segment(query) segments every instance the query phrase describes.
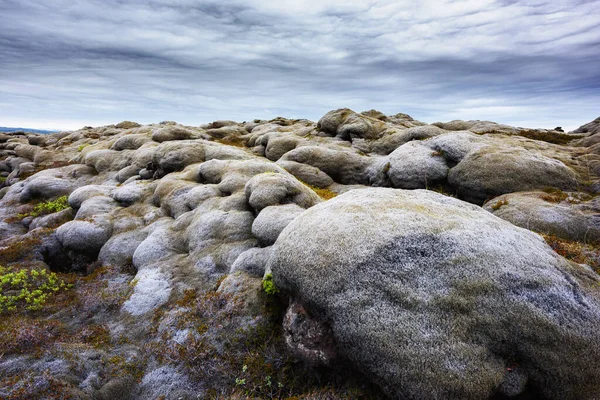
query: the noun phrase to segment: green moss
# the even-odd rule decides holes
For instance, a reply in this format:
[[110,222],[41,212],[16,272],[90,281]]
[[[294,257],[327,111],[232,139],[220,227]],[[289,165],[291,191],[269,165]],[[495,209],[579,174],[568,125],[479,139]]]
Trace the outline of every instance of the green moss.
[[79,146],[78,147],[77,151],[80,152],[82,152],[84,148],[88,147],[89,146],[91,145],[87,143],[85,144],[83,144]]

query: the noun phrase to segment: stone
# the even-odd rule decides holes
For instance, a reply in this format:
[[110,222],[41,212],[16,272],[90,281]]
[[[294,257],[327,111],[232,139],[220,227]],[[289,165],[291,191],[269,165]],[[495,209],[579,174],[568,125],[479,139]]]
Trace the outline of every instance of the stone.
[[485,147],[468,155],[448,173],[448,183],[455,188],[460,196],[470,201],[481,204],[486,199],[507,193],[540,189],[547,187],[556,187],[563,190],[572,190],[577,188],[578,182],[576,173],[561,161],[525,150],[516,148],[508,149],[493,149]]
[[287,205],[271,206],[262,209],[258,215],[254,220],[252,226],[252,232],[263,246],[269,246],[273,244],[283,229],[294,219],[305,211],[305,209],[295,204],[285,204]]
[[429,186],[435,186],[445,181],[449,170],[442,152],[433,151],[419,142],[410,142],[401,146],[389,155],[389,169],[387,173],[392,186],[396,188],[411,189],[427,188]]
[[230,273],[238,271],[243,271],[253,276],[262,278],[265,274],[265,269],[271,255],[271,247],[252,247],[239,255],[231,267]]
[[518,366],[528,383],[550,399],[592,399],[600,395],[600,296],[597,275],[586,267],[568,262],[552,251],[539,236],[500,219],[476,206],[433,192],[421,190],[407,191],[381,188],[350,191],[308,210],[289,224],[276,241],[269,264],[277,288],[301,301],[317,317],[330,325],[339,351],[394,398],[486,398],[508,387],[520,387],[507,368]]
[[299,302],[292,302],[289,306],[284,317],[283,324],[284,339],[289,349],[297,356],[312,364],[330,366],[335,362],[338,356],[332,332],[326,325],[312,317]]
[[[576,193],[547,192],[518,192],[504,195],[492,199],[484,204],[483,208],[501,218],[521,227],[538,232],[557,236],[568,240],[589,243],[600,241],[600,207],[592,202],[579,202]],[[564,196],[561,202],[560,195]]]

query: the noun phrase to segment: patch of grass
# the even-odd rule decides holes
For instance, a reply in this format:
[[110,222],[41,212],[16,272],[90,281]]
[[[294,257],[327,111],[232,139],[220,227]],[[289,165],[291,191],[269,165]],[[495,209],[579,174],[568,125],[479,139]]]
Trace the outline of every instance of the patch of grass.
[[445,195],[445,196],[457,198],[457,194],[450,192],[451,188],[450,187],[446,185],[446,186],[440,184],[440,185],[432,187],[428,187],[427,189]]
[[530,139],[561,145],[565,145],[571,141],[576,139],[580,139],[584,137],[583,135],[573,135],[562,133],[555,131],[546,131],[526,130],[521,132],[517,135],[523,136]]
[[241,148],[247,148],[247,141],[244,137],[240,136],[239,136],[230,135],[220,139],[216,139],[215,141],[222,144],[236,147]]
[[91,145],[88,143],[84,143],[86,144],[83,144],[79,146],[78,145],[77,151],[80,152],[81,152],[87,147]]
[[59,321],[47,321],[35,319],[25,316],[12,316],[9,318],[4,318],[0,326],[0,354],[20,354],[33,353],[40,350],[44,346],[56,339],[64,332],[65,328]]
[[32,250],[42,243],[42,239],[37,236],[27,236],[20,240],[16,241],[16,240],[9,243],[4,247],[0,248],[0,264],[6,265],[7,264],[19,261],[26,261],[32,258],[34,255]]
[[62,211],[69,208],[67,196],[63,196],[53,200],[51,200],[37,204],[33,209],[33,210],[27,213],[17,215],[17,218],[22,219],[28,217],[37,217],[54,213]]
[[19,269],[7,268],[0,266],[0,314],[4,312],[11,312],[19,309],[38,310],[42,308],[50,297],[54,295],[61,290],[67,290],[74,286],[60,279],[56,274],[45,269],[33,269],[21,268]]
[[44,164],[36,165],[36,166],[32,171],[26,172],[20,175],[19,174],[19,179],[23,180],[31,176],[35,175],[35,174],[44,170],[51,169],[59,168],[67,166],[72,165],[72,163],[68,161],[55,161],[53,162],[48,164]]
[[490,207],[495,211],[501,208],[502,206],[507,205],[509,204],[508,200],[504,199],[506,200],[500,200],[495,203]]
[[0,185],[1,185],[6,182],[7,178],[8,177],[0,176]]
[[542,190],[545,194],[541,196],[541,199],[545,201],[555,203],[559,203],[563,201],[568,198],[568,194],[564,193],[561,189],[549,187]]
[[585,135],[577,135],[567,134],[556,131],[539,131],[530,129],[528,130],[523,130],[513,134],[508,132],[497,131],[475,132],[475,133],[480,135],[489,134],[502,134],[512,136],[520,136],[534,140],[543,141],[549,143],[561,145],[567,145],[570,141],[583,138]]
[[[185,369],[188,376],[204,385],[207,399],[237,398],[268,399],[284,399],[303,398],[306,393],[353,393],[352,399],[372,399],[379,398],[364,387],[354,387],[355,382],[363,383],[362,379],[354,379],[347,375],[349,371],[339,371],[325,370],[308,365],[297,359],[287,350],[282,331],[282,322],[285,306],[277,297],[262,292],[262,308],[257,315],[249,315],[243,305],[244,301],[232,295],[209,290],[205,292],[186,291],[181,301],[155,313],[153,323],[158,327],[164,318],[177,318],[173,323],[177,330],[188,330],[187,338],[182,344],[171,340],[173,332],[164,331],[160,338],[145,344],[146,352],[162,364],[171,364]],[[249,317],[254,323],[247,323]]]
[[597,256],[600,254],[600,243],[590,244],[566,240],[553,235],[551,235],[540,233],[540,234],[555,252],[568,259],[577,263],[590,265],[596,272],[600,274],[600,257]]

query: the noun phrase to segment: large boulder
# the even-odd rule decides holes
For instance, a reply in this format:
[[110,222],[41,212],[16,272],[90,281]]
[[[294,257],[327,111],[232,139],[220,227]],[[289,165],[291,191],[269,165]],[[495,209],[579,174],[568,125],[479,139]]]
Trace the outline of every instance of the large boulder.
[[558,191],[541,192],[520,192],[507,194],[493,199],[485,204],[484,208],[497,216],[518,226],[542,233],[554,235],[569,240],[587,242],[600,242],[600,206],[589,201],[581,203],[577,198],[577,193],[570,194]]
[[414,141],[403,145],[390,154],[389,159],[389,168],[388,175],[393,187],[407,189],[411,189],[426,188],[445,181],[449,169],[441,152],[436,152],[420,143]]
[[575,190],[578,184],[576,173],[562,162],[556,159],[552,158],[520,148],[499,148],[490,146],[471,153],[464,158],[457,166],[451,169],[448,175],[448,183],[456,188],[459,195],[469,201],[481,204],[485,200],[502,194],[523,191],[555,187],[565,190]]
[[385,123],[370,116],[358,114],[349,109],[337,109],[329,112],[319,120],[317,128],[328,134],[350,141],[357,138],[372,139],[377,139],[380,135],[387,127]]
[[494,394],[513,396],[529,389],[550,399],[595,399],[600,397],[600,290],[597,275],[587,267],[569,262],[556,254],[538,235],[502,220],[476,206],[426,190],[409,191],[379,188],[354,190],[307,210],[288,225],[275,243],[269,265],[277,288],[295,297],[332,329],[339,351],[376,382],[393,398],[428,399],[482,399]]
[[268,246],[273,244],[281,232],[290,222],[304,211],[303,208],[295,204],[284,204],[286,205],[271,206],[264,208],[254,220],[252,226],[252,232],[262,245]]

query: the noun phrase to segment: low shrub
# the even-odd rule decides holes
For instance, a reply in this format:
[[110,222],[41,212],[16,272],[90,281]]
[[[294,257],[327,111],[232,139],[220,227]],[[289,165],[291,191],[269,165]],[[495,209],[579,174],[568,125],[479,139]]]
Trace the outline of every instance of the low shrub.
[[14,311],[19,309],[38,310],[42,308],[49,298],[61,290],[67,290],[73,286],[66,283],[57,277],[56,273],[50,272],[44,269],[9,269],[0,266],[0,313]]
[[273,277],[271,273],[268,273],[264,278],[262,282],[262,287],[264,291],[267,295],[273,295],[277,293],[278,291],[273,281]]
[[63,196],[53,200],[51,200],[37,204],[32,211],[22,214],[18,214],[16,218],[22,219],[28,217],[38,217],[44,215],[55,213],[69,208],[67,196]]

